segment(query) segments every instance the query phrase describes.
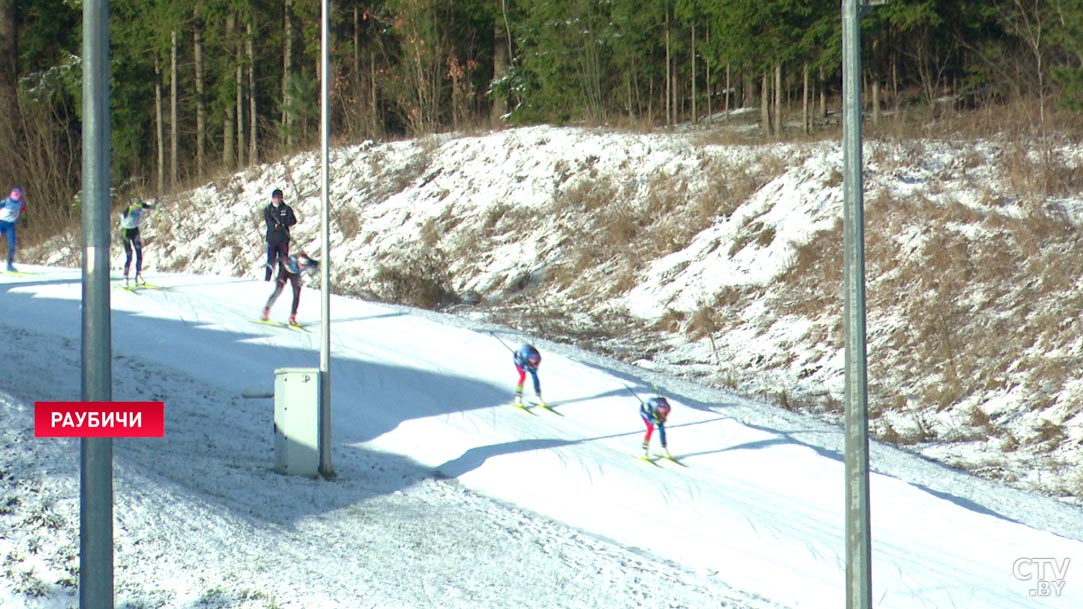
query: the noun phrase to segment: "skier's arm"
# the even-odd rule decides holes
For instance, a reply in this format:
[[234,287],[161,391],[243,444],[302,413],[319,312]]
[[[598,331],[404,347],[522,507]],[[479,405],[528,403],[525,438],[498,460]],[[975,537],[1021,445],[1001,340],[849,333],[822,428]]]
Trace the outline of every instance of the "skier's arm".
[[266,225],[268,232],[275,230],[277,222],[273,215],[272,206],[269,205],[264,208],[264,217]]
[[286,228],[292,227],[298,223],[298,222],[291,206],[288,210],[288,215],[286,223]]

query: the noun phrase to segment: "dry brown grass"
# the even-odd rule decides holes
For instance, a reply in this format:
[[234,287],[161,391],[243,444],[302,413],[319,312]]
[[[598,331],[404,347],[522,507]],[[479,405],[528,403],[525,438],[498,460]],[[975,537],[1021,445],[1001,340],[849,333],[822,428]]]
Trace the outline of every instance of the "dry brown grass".
[[351,239],[356,236],[362,225],[360,211],[353,207],[348,205],[331,206],[332,219],[347,240]]
[[388,302],[403,303],[423,308],[435,309],[458,303],[458,298],[451,285],[447,261],[443,253],[437,249],[427,249],[423,251],[407,253],[400,258],[386,262],[378,267],[375,274],[372,287],[380,298]]

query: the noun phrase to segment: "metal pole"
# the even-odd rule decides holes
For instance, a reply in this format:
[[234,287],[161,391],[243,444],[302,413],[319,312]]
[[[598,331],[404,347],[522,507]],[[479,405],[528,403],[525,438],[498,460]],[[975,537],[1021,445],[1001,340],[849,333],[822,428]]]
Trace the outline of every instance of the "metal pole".
[[333,478],[335,474],[332,466],[331,451],[331,386],[330,363],[330,255],[329,232],[330,219],[329,208],[329,150],[330,128],[329,86],[330,76],[329,47],[329,20],[330,4],[329,0],[322,0],[321,37],[321,190],[322,209],[321,244],[321,283],[322,287],[321,318],[321,356],[320,360],[321,382],[320,413],[320,459],[319,472],[325,478]]
[[[108,61],[109,47],[109,0],[85,0],[83,14],[83,88],[82,207],[83,249],[82,290],[82,401],[111,401],[111,328],[109,282],[110,210],[110,102]],[[112,440],[108,438],[86,438],[81,441],[80,599],[80,609],[112,609],[114,605]]]
[[842,0],[843,52],[844,253],[845,381],[845,468],[847,609],[869,609],[871,605],[871,542],[869,500],[866,337],[864,240],[860,68],[860,32],[858,0]]

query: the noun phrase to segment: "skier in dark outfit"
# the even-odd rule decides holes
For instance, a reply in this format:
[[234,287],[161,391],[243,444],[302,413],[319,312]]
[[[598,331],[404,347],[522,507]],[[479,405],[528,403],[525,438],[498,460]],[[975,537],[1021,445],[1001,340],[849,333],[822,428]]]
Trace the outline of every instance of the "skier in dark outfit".
[[290,228],[298,222],[291,207],[283,202],[283,192],[279,189],[275,189],[272,194],[272,203],[266,206],[264,210],[264,217],[267,228],[267,259],[265,275],[265,280],[270,281],[277,262],[285,260],[289,253]]
[[261,320],[266,321],[269,317],[271,308],[283,291],[286,283],[291,282],[293,293],[291,312],[289,319],[289,325],[297,325],[296,316],[299,304],[302,281],[301,272],[314,273],[319,267],[318,261],[312,259],[303,253],[296,255],[292,255],[279,258],[279,269],[274,290],[270,296],[262,312]]

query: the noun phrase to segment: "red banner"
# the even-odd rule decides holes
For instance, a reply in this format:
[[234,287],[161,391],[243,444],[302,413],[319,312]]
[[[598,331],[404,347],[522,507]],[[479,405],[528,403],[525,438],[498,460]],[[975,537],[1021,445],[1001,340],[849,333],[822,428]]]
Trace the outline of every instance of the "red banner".
[[164,437],[164,402],[35,402],[35,437]]

